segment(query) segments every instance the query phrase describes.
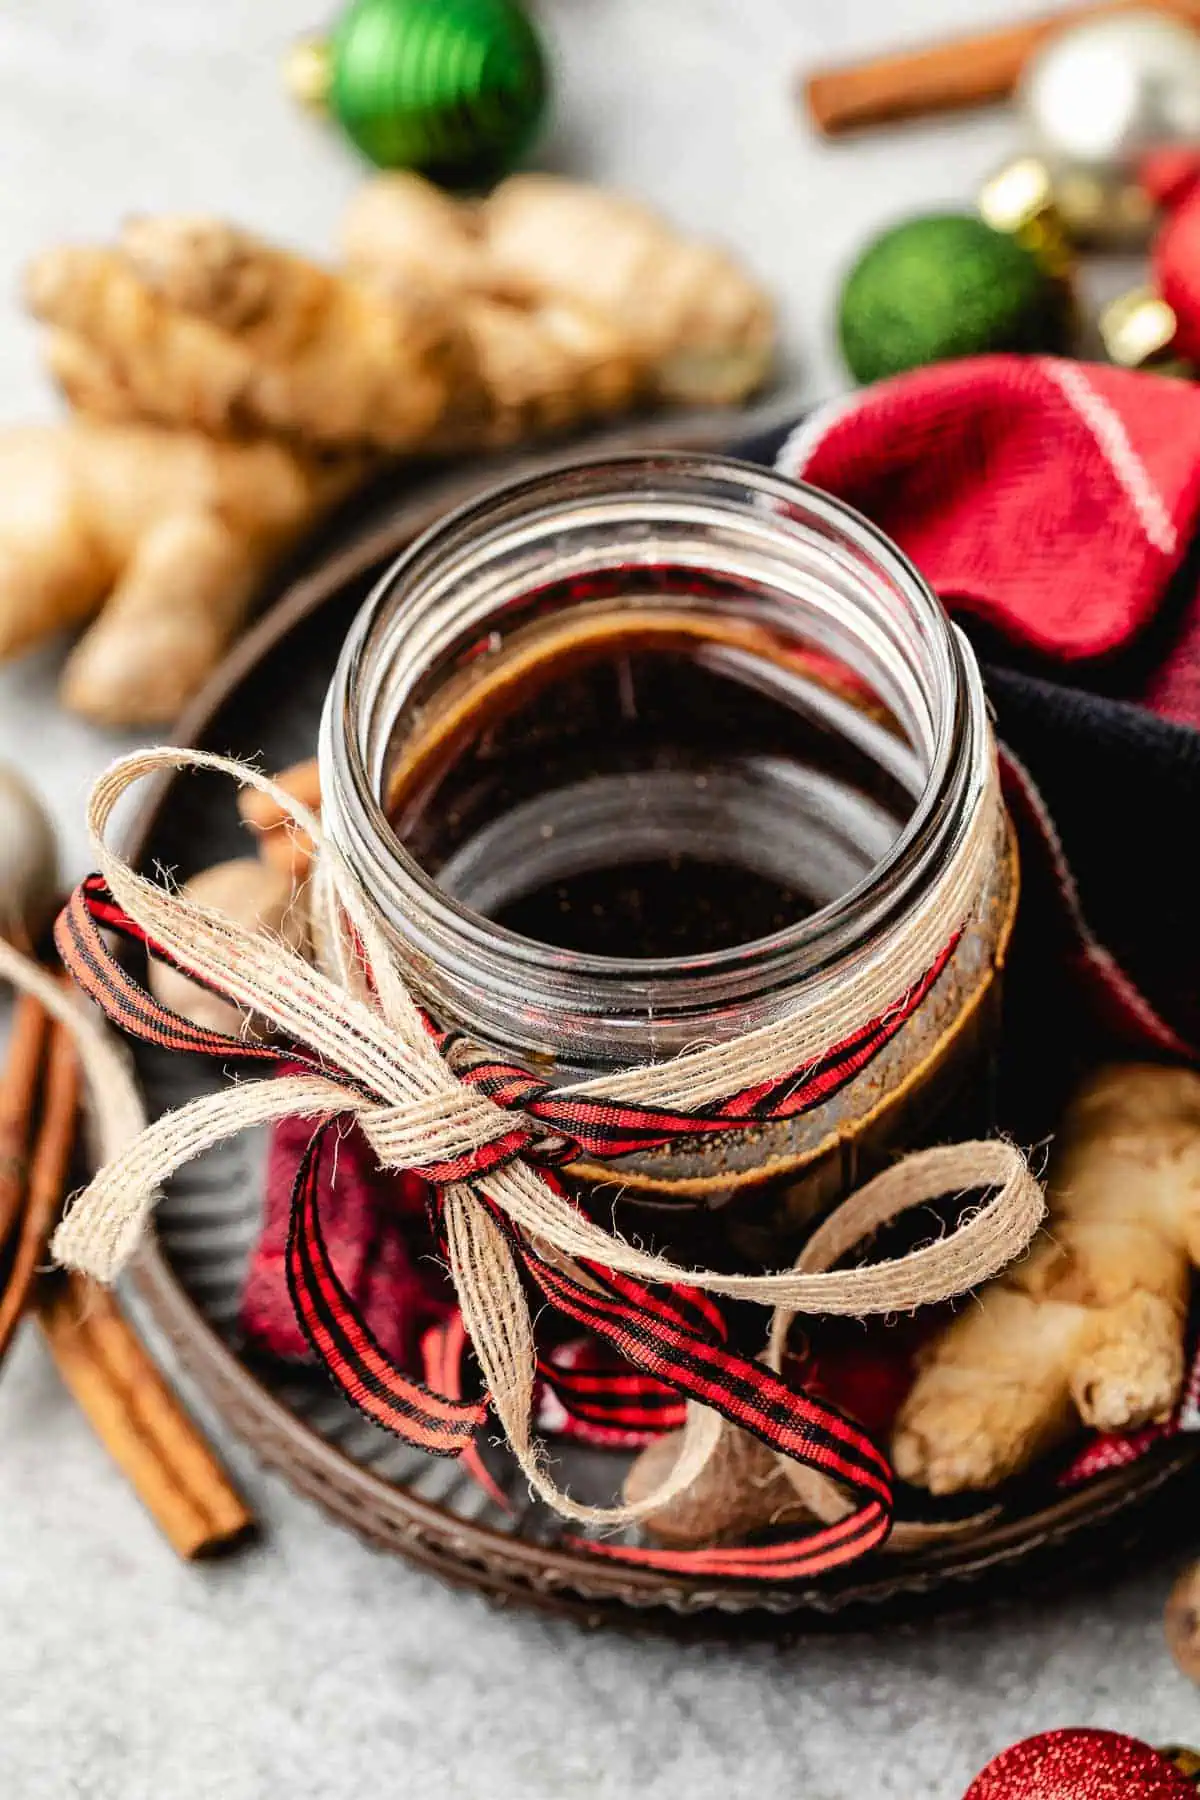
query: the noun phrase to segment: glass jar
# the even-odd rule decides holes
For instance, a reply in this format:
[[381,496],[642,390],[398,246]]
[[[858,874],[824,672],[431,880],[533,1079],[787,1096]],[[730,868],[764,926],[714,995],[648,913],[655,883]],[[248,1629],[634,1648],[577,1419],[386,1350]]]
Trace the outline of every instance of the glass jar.
[[[375,589],[350,632],[326,700],[319,747],[325,825],[372,900],[409,982],[434,1018],[556,1082],[652,1062],[759,1027],[798,1008],[900,928],[960,843],[992,777],[994,753],[979,672],[970,648],[902,553],[836,499],[756,467],[710,456],[656,453],[581,463],[503,488],[451,515],[411,547]],[[955,1094],[982,1095],[1000,971],[1017,897],[1014,855],[1001,820],[991,881],[941,977],[887,1047],[828,1102],[798,1117],[573,1171],[588,1197],[671,1211],[672,1225],[719,1210],[739,1255],[780,1254],[791,1231],[869,1172],[887,1151],[945,1129]]]

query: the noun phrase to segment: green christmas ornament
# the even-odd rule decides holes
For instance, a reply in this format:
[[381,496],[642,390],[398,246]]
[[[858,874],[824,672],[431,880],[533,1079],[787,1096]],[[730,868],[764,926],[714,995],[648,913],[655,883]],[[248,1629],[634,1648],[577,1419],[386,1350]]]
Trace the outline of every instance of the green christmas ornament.
[[1056,352],[1066,348],[1071,326],[1071,307],[1064,281],[1016,238],[967,213],[918,217],[887,230],[862,253],[843,284],[838,310],[838,333],[845,361],[856,379],[863,384],[928,363],[997,351]]
[[363,155],[380,167],[415,169],[450,187],[483,186],[508,170],[532,140],[545,114],[548,82],[546,59],[535,28],[515,0],[354,0],[326,40],[309,39],[294,47],[285,72],[290,91],[305,104],[330,112]]

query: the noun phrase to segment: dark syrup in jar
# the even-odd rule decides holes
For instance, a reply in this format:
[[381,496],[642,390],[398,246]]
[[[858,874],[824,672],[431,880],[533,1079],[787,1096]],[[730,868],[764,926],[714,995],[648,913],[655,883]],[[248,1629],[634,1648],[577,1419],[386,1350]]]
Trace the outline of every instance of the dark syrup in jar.
[[845,670],[739,622],[660,611],[588,608],[560,616],[461,670],[451,702],[442,698],[404,746],[391,787],[393,827],[412,855],[453,897],[515,933],[559,950],[626,960],[702,957],[775,935],[846,893],[864,879],[901,830],[921,785],[916,759],[891,717]]
[[[462,904],[547,949],[620,959],[700,958],[756,943],[801,922],[866,879],[903,829],[924,784],[919,758],[892,715],[851,671],[825,655],[777,639],[744,621],[656,609],[584,607],[483,646],[413,712],[393,747],[389,810],[397,836],[430,876]],[[697,1199],[605,1182],[567,1170],[562,1177],[588,1215],[686,1262],[743,1270],[787,1266],[828,1196],[774,1177],[736,1189],[736,1207],[718,1190]],[[761,1318],[749,1308],[749,1330],[761,1334]]]

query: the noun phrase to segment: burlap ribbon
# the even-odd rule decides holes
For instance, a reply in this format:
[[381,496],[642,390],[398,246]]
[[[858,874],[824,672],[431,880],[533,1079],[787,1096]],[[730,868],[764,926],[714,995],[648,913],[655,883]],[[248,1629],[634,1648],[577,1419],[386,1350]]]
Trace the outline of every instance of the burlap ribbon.
[[[244,1128],[287,1118],[354,1115],[383,1167],[408,1168],[443,1163],[512,1138],[515,1114],[460,1080],[434,1040],[366,896],[311,812],[253,768],[213,755],[165,746],[124,757],[98,780],[90,800],[89,825],[98,865],[117,904],[174,961],[274,1027],[338,1075],[313,1073],[234,1083],[139,1128],[137,1101],[122,1054],[9,952],[0,966],[19,986],[34,987],[77,1032],[97,1115],[104,1164],[55,1233],[53,1249],[60,1262],[111,1282],[136,1247],[162,1184],[181,1166]],[[587,1524],[622,1525],[659,1509],[693,1480],[713,1450],[720,1422],[707,1408],[691,1404],[684,1449],[662,1487],[635,1503],[604,1509],[581,1504],[557,1488],[533,1434],[534,1336],[521,1274],[496,1214],[548,1259],[582,1259],[646,1282],[677,1284],[771,1307],[779,1322],[792,1313],[864,1315],[903,1311],[961,1294],[994,1274],[1027,1246],[1044,1213],[1042,1194],[1020,1153],[1006,1142],[969,1142],[909,1156],[850,1198],[823,1232],[824,1248],[841,1255],[886,1219],[946,1193],[990,1189],[994,1195],[951,1234],[893,1261],[821,1273],[810,1266],[756,1276],[684,1268],[615,1236],[587,1218],[526,1154],[443,1188],[444,1234],[461,1311],[496,1413],[531,1487],[563,1515]],[[143,777],[187,767],[219,771],[270,796],[316,843],[334,948],[323,973],[277,939],[255,934],[179,892],[140,877],[106,841],[113,812],[125,791]],[[813,1064],[829,1046],[896,1005],[978,907],[1001,833],[998,787],[990,784],[934,889],[890,938],[804,1008],[771,1025],[664,1062],[574,1084],[565,1093],[686,1111]]]

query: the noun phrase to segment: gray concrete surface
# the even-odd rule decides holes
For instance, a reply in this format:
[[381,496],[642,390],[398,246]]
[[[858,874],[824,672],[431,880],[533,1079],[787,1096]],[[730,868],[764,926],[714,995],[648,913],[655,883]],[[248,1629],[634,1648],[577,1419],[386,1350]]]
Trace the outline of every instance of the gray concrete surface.
[[[496,1612],[358,1546],[233,1452],[269,1528],[264,1546],[221,1568],[183,1569],[172,1560],[62,1393],[33,1333],[26,1336],[0,1384],[0,1795],[5,1800],[343,1800],[376,1793],[432,1800],[735,1800],[761,1794],[805,1800],[957,1800],[972,1773],[1010,1739],[1057,1724],[1101,1723],[1161,1739],[1200,1738],[1200,1699],[1171,1669],[1158,1630],[1167,1573],[1120,1569],[1091,1596],[878,1638],[734,1648],[586,1636],[571,1626]],[[1040,10],[1037,0],[541,0],[561,66],[559,120],[546,160],[648,193],[685,221],[735,242],[779,291],[793,376],[811,398],[837,390],[829,317],[835,272],[871,228],[908,209],[969,199],[978,180],[1016,141],[1006,114],[913,129],[830,150],[814,143],[790,101],[792,77],[802,63]],[[53,408],[15,292],[20,263],[39,244],[108,232],[125,211],[152,208],[221,211],[320,251],[358,174],[348,151],[289,108],[275,80],[281,48],[314,17],[298,0],[10,0],[0,11],[0,405],[4,419],[46,416]],[[57,646],[0,673],[0,754],[28,765],[59,817],[72,875],[85,867],[81,806],[90,777],[120,745],[67,719],[53,707]]]

